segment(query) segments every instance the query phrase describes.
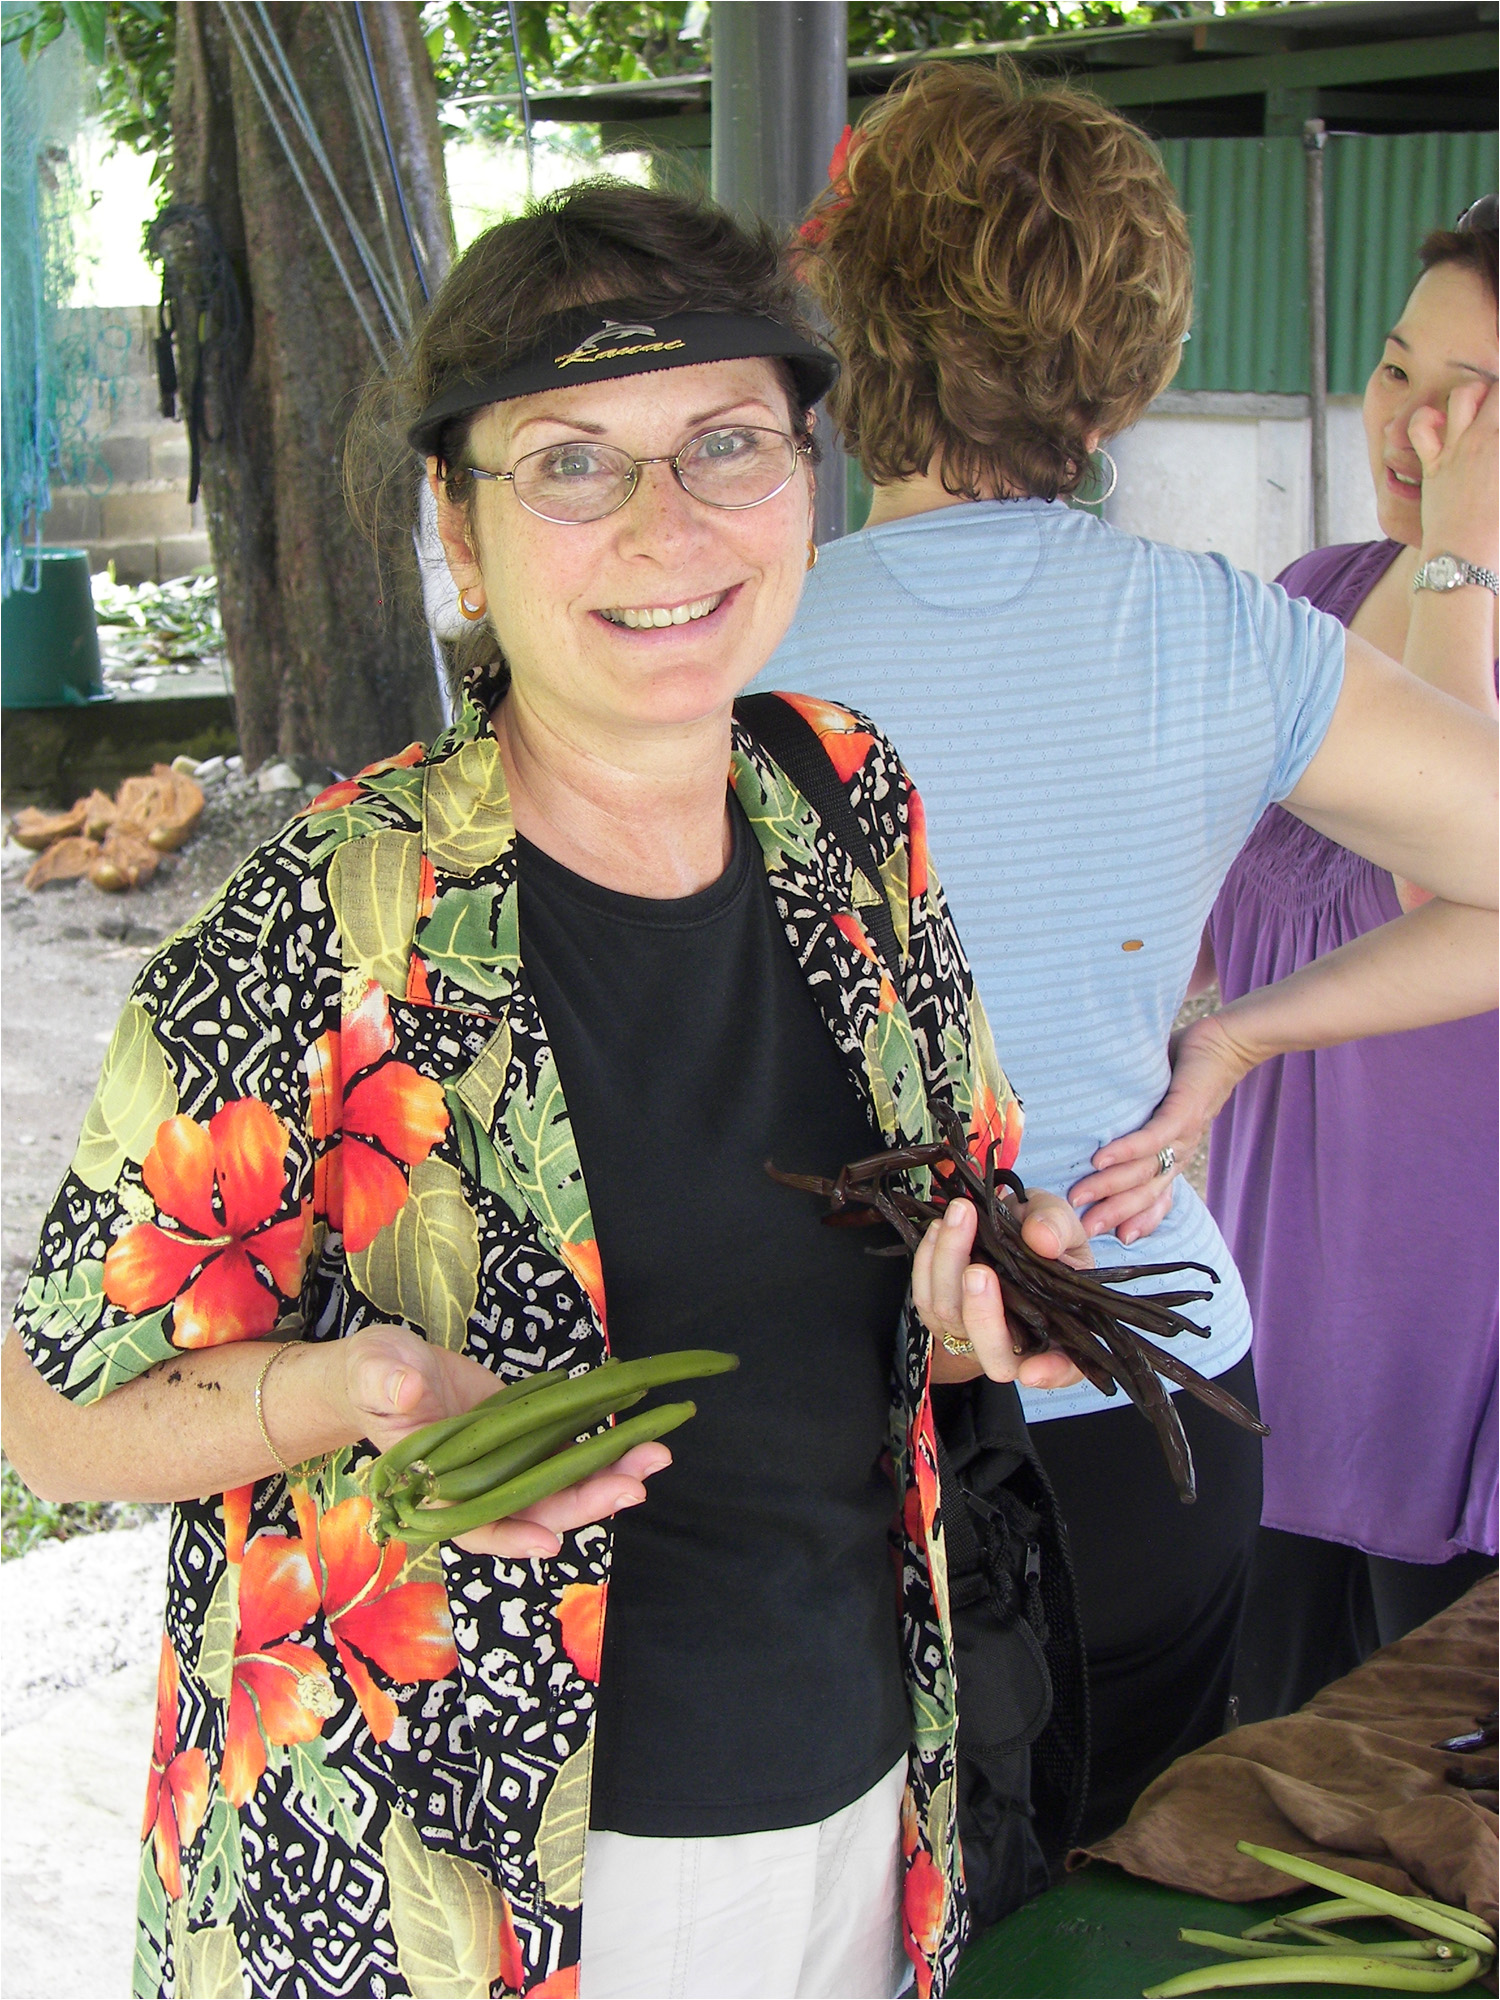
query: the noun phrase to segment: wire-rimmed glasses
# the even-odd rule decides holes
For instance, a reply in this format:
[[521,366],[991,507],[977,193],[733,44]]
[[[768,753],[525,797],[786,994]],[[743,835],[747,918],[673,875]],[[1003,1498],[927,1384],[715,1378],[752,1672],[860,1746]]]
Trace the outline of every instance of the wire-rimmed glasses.
[[511,483],[519,504],[538,517],[557,524],[576,525],[601,519],[626,505],[636,489],[642,466],[668,464],[680,487],[691,497],[716,508],[745,509],[767,502],[786,487],[811,445],[784,432],[759,426],[741,425],[707,431],[688,440],[674,455],[635,459],[617,447],[591,440],[569,440],[526,453],[505,473],[469,467],[474,478]]

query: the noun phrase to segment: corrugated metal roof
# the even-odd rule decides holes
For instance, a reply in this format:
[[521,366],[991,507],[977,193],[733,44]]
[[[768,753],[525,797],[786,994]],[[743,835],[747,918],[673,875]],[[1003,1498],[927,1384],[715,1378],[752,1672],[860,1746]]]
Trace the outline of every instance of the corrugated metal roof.
[[[1309,387],[1306,318],[1305,156],[1299,137],[1163,140],[1159,149],[1188,215],[1197,268],[1194,324],[1174,389],[1306,393]],[[1326,150],[1329,392],[1359,394],[1416,278],[1416,248],[1429,229],[1449,224],[1466,204],[1497,185],[1497,140],[1495,133],[1331,135]]]

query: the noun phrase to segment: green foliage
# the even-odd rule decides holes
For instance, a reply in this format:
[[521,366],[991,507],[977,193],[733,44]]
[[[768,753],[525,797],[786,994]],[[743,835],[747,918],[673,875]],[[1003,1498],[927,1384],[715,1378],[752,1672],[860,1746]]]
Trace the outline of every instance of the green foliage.
[[[707,71],[711,63],[711,14],[703,0],[666,0],[524,0],[517,10],[527,88],[534,91],[597,83],[630,82]],[[1120,4],[1116,0],[1006,0],[1006,4],[977,4],[975,0],[930,0],[930,4],[904,4],[902,0],[850,0],[848,31],[850,56],[921,52],[1096,28],[1148,24],[1155,20],[1213,14],[1212,0],[1158,0],[1158,4]],[[498,137],[516,137],[520,118],[510,107],[480,101],[516,92],[515,58],[508,8],[491,0],[426,0],[421,15],[447,128],[474,130]],[[1230,0],[1228,12],[1247,11],[1238,0]]]
[[[551,89],[570,85],[633,81],[703,71],[708,63],[708,7],[699,0],[666,0],[666,5],[637,0],[528,0],[517,9],[522,57],[528,90]],[[483,0],[427,0],[422,19],[446,127],[506,139],[520,134],[520,115],[504,106],[473,101],[516,90],[515,54],[508,7]]]
[[156,156],[152,180],[163,181],[171,157],[170,104],[175,62],[175,7],[156,0],[26,0],[5,8],[0,43],[18,42],[21,54],[29,61],[71,26],[95,72],[97,107],[113,140],[136,152]]
[[65,1540],[77,1535],[108,1529],[139,1525],[162,1511],[159,1507],[115,1502],[55,1503],[44,1501],[34,1495],[7,1461],[0,1461],[0,1557],[6,1560],[23,1555],[49,1540]]
[[[156,158],[153,179],[164,180],[171,151],[170,102],[175,60],[175,7],[156,0],[21,0],[5,7],[0,37],[30,59],[71,26],[95,67],[98,107],[115,142]],[[527,89],[535,92],[593,83],[632,82],[707,71],[712,56],[708,0],[523,0],[516,10]],[[849,0],[849,55],[912,53],[1215,13],[1212,0],[1154,0],[1150,5],[1124,0],[927,0]],[[522,129],[515,109],[486,100],[515,93],[516,77],[509,8],[498,0],[424,0],[420,17],[434,69],[444,129],[514,139]],[[1228,0],[1227,13],[1255,11],[1269,0]]]

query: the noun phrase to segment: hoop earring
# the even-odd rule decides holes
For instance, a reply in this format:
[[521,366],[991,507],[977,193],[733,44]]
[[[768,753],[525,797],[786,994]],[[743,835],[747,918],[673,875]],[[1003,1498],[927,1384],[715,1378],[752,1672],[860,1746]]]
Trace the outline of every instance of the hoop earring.
[[458,608],[462,617],[469,622],[480,622],[486,616],[487,604],[482,595],[478,608],[471,608],[469,601],[469,590],[460,591],[458,598]]
[[819,559],[819,549],[810,537],[808,543],[808,554],[805,569],[810,572],[815,568]]
[[1091,506],[1101,505],[1111,497],[1117,486],[1119,477],[1117,464],[1110,453],[1101,446],[1096,449],[1095,456],[1106,460],[1109,468],[1109,482],[1102,492],[1092,497],[1086,504]]

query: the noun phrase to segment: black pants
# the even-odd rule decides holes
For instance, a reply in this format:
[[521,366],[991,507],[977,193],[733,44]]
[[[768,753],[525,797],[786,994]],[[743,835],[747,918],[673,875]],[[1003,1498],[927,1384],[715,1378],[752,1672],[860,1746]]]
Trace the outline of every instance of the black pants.
[[[1069,1535],[1088,1659],[1093,1741],[1091,1788],[1081,1838],[1090,1843],[1120,1825],[1140,1791],[1174,1759],[1223,1732],[1231,1685],[1231,1673],[1262,1498],[1260,1440],[1180,1392],[1175,1398],[1197,1470],[1198,1500],[1189,1507],[1179,1502],[1154,1431],[1132,1406],[1033,1425],[1031,1437],[1055,1489]],[[1248,1356],[1218,1380],[1251,1409],[1257,1408],[1251,1363]]]
[[1263,1528],[1256,1541],[1234,1682],[1241,1722],[1266,1720],[1295,1711],[1330,1681],[1350,1671],[1379,1647],[1394,1642],[1446,1608],[1496,1566],[1495,1557],[1464,1553],[1444,1563],[1427,1565],[1376,1557],[1339,1543]]

